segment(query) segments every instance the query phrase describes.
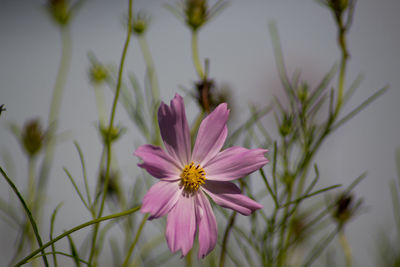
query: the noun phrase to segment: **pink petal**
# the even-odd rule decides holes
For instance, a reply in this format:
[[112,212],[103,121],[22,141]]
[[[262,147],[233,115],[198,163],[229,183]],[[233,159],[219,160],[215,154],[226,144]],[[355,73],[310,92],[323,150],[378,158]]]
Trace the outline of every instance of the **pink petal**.
[[147,170],[151,175],[157,178],[172,179],[178,179],[182,169],[179,165],[171,156],[164,152],[161,148],[151,145],[142,145],[136,150],[134,154],[143,160],[143,163],[137,165]]
[[192,160],[201,165],[204,165],[218,153],[221,149],[225,141],[227,134],[227,130],[226,123],[229,115],[229,111],[226,103],[222,103],[201,122],[197,136],[193,151]]
[[177,252],[175,251],[181,250],[183,256],[185,256],[190,250],[192,248],[195,235],[196,227],[196,221],[194,201],[194,197],[188,197],[181,195],[177,202],[175,206],[169,213],[167,218],[166,233],[166,239],[169,247],[172,252]]
[[180,162],[183,167],[190,162],[191,154],[191,149],[190,132],[186,117],[183,99],[180,95],[176,94],[173,100],[171,100],[170,107],[162,102],[159,109],[158,114],[158,118],[160,130],[161,135],[165,145],[167,151],[176,161]]
[[268,159],[263,155],[268,151],[265,149],[248,149],[241,147],[231,147],[219,153],[203,167],[205,171],[208,180],[223,181],[228,181],[233,180],[244,177],[255,171],[259,169],[267,163],[268,163]]
[[168,213],[175,205],[177,202],[181,193],[178,182],[160,181],[151,187],[144,197],[141,209],[141,213],[150,213],[149,220],[161,217]]
[[198,258],[203,258],[211,252],[214,248],[216,244],[217,240],[217,225],[215,216],[210,205],[209,201],[204,193],[200,189],[196,197],[196,218],[198,226],[198,235],[199,243]]
[[201,188],[213,199],[215,203],[223,207],[232,209],[242,214],[247,216],[256,210],[262,208],[263,206],[253,200],[242,194],[240,189],[234,184],[230,182],[226,182],[212,181],[207,180],[205,185]]

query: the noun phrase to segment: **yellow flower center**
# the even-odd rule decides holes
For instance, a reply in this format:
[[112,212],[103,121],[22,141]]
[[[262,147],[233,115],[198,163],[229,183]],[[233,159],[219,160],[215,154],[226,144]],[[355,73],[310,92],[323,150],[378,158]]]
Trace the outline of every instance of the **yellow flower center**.
[[190,164],[185,166],[180,176],[181,178],[181,186],[183,186],[186,193],[193,193],[197,191],[199,189],[200,185],[205,184],[206,177],[205,179],[206,174],[203,168],[200,167],[200,163],[196,166],[193,161]]

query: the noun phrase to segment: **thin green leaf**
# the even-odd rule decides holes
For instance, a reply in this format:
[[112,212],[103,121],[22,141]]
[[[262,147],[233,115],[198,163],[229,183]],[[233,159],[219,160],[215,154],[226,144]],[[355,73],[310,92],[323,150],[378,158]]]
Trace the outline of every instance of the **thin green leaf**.
[[262,168],[260,168],[259,171],[264,182],[274,202],[275,206],[278,210],[279,206],[279,204],[277,200],[277,198],[270,185],[269,184],[269,183]]
[[82,266],[80,264],[80,258],[76,249],[76,247],[73,240],[70,235],[67,235],[68,240],[69,242],[71,253],[71,255],[74,260],[76,266],[78,267]]
[[311,265],[321,254],[334,238],[339,231],[339,227],[337,227],[320,242],[315,245],[310,254],[307,258],[305,262],[302,266],[305,267],[311,266]]
[[229,2],[225,0],[218,0],[208,11],[208,16],[206,22],[208,23],[210,22],[226,8],[229,4]]
[[[141,206],[140,205],[131,209],[117,213],[102,217],[94,219],[90,221],[81,224],[59,235],[46,243],[46,244],[42,245],[37,249],[32,252],[15,265],[15,267],[17,267],[21,266],[27,262],[37,254],[41,252],[45,253],[44,252],[44,249],[50,246],[56,242],[62,239],[68,235],[87,227],[95,224],[99,224],[100,222],[114,219],[114,222],[116,218],[119,218],[136,212],[140,210]],[[2,169],[0,167],[0,172],[4,173]]]
[[168,4],[164,4],[163,6],[179,19],[181,22],[185,24],[185,19],[183,15],[180,11],[179,9],[172,5]]
[[109,244],[110,244],[111,252],[112,252],[113,266],[121,266],[121,260],[122,256],[120,255],[120,251],[118,246],[118,242],[116,240],[112,239],[110,239]]
[[87,176],[86,167],[83,154],[81,149],[78,143],[79,142],[74,141],[74,144],[78,152],[81,164],[82,169],[82,173],[84,180],[86,193],[87,195],[87,200],[88,206],[92,207],[91,206],[91,196],[88,184]]
[[357,107],[350,112],[342,118],[342,119],[332,126],[332,130],[334,130],[338,128],[340,126],[345,123],[356,115],[379,97],[385,93],[389,87],[387,85],[369,97]]
[[71,182],[74,188],[82,202],[89,211],[90,211],[90,207],[89,207],[80,191],[72,176],[66,168],[63,168],[64,172],[68,175],[67,176]]
[[356,78],[352,83],[349,88],[345,93],[342,101],[342,105],[345,105],[349,100],[351,98],[355,91],[359,86],[361,82],[364,78],[364,76],[363,74],[359,74]]
[[346,194],[350,193],[362,180],[366,178],[367,174],[367,172],[362,173],[360,176],[359,176],[346,188],[345,193]]
[[314,192],[300,197],[295,200],[288,202],[282,205],[281,207],[285,207],[290,205],[295,204],[303,200],[314,196],[330,190],[343,186],[339,184],[336,185],[330,186],[316,191]]
[[292,109],[294,108],[294,92],[287,75],[286,69],[284,63],[283,55],[281,47],[279,35],[275,24],[273,23],[269,23],[269,29],[270,35],[272,42],[272,46],[273,44],[275,58],[278,70],[281,80],[282,83],[291,105]]
[[233,132],[228,138],[226,142],[226,146],[230,146],[235,143],[235,142],[242,132],[243,132],[258,120],[267,114],[272,110],[272,105],[270,105],[266,107],[257,112],[251,114],[250,118],[245,121],[247,122],[245,122],[234,131]]
[[[42,247],[43,245],[37,226],[35,221],[30,210],[27,205],[24,199],[20,193],[15,185],[7,175],[4,170],[0,167],[0,171],[5,179],[12,189],[17,196],[20,201],[33,229],[39,247]],[[44,248],[40,250],[45,266],[48,267],[48,262],[47,257],[46,257]]]
[[[58,211],[61,207],[62,206],[62,202],[58,204],[54,210],[51,216],[50,228],[50,232],[49,235],[51,241],[53,239],[53,235],[54,225],[55,219]],[[53,243],[51,246],[53,254],[53,262],[55,267],[57,267],[58,266],[57,261],[55,250],[55,246]]]
[[[48,252],[44,254],[47,255],[53,255],[53,256],[57,255],[61,255],[66,257],[73,258],[73,256],[63,252],[56,251],[54,252]],[[80,259],[79,260],[80,262],[86,264],[88,267],[89,265],[89,263],[87,261]],[[31,258],[34,259],[41,257],[41,255],[38,255],[33,257]]]
[[313,105],[316,100],[317,100],[327,87],[335,75],[337,71],[338,67],[338,65],[339,64],[335,63],[328,72],[323,78],[319,84],[315,89],[310,96],[309,101],[309,105]]

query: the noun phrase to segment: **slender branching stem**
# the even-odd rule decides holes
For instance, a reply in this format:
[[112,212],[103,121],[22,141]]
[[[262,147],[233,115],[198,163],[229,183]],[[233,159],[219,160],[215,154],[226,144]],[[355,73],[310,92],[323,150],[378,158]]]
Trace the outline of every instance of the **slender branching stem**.
[[198,75],[201,80],[205,79],[204,72],[202,67],[201,62],[199,58],[198,47],[198,32],[196,31],[192,31],[192,56],[194,65]]
[[100,125],[104,126],[106,122],[106,118],[105,101],[104,92],[102,86],[99,84],[95,84],[94,87],[96,103],[99,119]]
[[[10,186],[18,198],[22,205],[25,212],[28,217],[29,221],[30,222],[36,238],[39,247],[43,246],[40,234],[36,223],[34,217],[33,219],[32,213],[27,204],[15,185],[12,181],[8,176],[4,170],[0,167],[0,171],[2,175],[7,182]],[[49,267],[48,263],[44,248],[42,248],[37,250],[37,253],[41,252],[43,256],[43,261],[46,267]]]
[[[116,110],[122,82],[122,76],[124,68],[126,56],[130,40],[131,34],[131,23],[129,23],[128,26],[126,38],[121,57],[116,88],[115,94],[112,106],[110,117],[106,141],[105,142],[107,159],[106,162],[106,168],[105,179],[103,187],[103,192],[99,211],[97,215],[98,218],[102,216],[105,204],[106,195],[109,181],[111,164],[112,157],[111,140],[111,135],[113,128]],[[91,250],[89,258],[89,263],[92,265],[93,260],[96,253],[96,242],[99,228],[99,224],[96,224],[95,227],[91,246]],[[129,0],[128,17],[128,21],[132,21],[132,0]],[[93,266],[96,266],[96,262],[94,262]]]
[[219,267],[223,267],[225,263],[225,259],[227,248],[229,234],[234,225],[236,217],[237,212],[233,212],[232,215],[231,215],[224,233],[221,249],[219,265]]
[[344,232],[344,228],[343,228],[339,231],[338,235],[339,241],[344,253],[346,265],[346,267],[351,267],[352,263],[352,251],[346,236]]
[[146,214],[143,218],[141,223],[138,229],[135,237],[130,247],[129,248],[127,255],[124,261],[122,266],[125,267],[127,267],[129,263],[129,260],[139,239],[140,236],[145,224],[146,223],[149,216],[149,214]]
[[[68,72],[70,65],[72,48],[72,44],[71,35],[68,26],[64,27],[60,27],[60,30],[62,42],[62,51],[61,58],[53,90],[52,97],[48,119],[48,126],[51,140],[48,142],[45,148],[45,154],[43,162],[41,167],[38,185],[38,189],[39,187],[43,192],[46,185],[50,170],[50,165],[51,167],[53,161],[55,148],[54,135],[57,130],[59,115],[61,106],[61,102],[66,82]],[[38,198],[41,196],[37,196]]]
[[79,225],[59,235],[53,239],[41,246],[19,262],[14,266],[16,267],[21,266],[26,263],[37,254],[61,239],[77,231],[87,227],[94,224],[98,224],[103,221],[109,220],[125,216],[133,213],[139,210],[140,210],[141,206],[137,206],[133,208],[122,212],[121,212],[106,216],[94,219]]

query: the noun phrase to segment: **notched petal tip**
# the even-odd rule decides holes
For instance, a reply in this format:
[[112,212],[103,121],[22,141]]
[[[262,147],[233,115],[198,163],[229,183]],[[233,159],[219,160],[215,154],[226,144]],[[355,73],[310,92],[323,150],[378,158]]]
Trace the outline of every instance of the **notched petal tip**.
[[162,137],[166,150],[171,157],[172,157],[183,166],[189,162],[191,154],[190,130],[187,122],[183,98],[177,93],[171,101],[169,106],[162,102],[159,108],[158,113],[158,119],[161,137]]

